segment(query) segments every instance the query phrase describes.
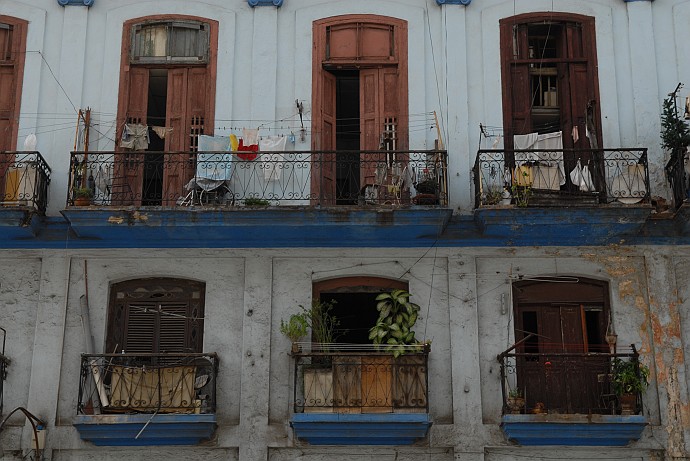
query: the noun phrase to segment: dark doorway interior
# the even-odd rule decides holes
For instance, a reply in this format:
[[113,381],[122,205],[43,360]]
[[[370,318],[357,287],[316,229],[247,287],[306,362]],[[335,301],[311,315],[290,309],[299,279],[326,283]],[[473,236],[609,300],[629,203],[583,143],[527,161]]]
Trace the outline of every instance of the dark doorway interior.
[[[147,126],[165,126],[166,122],[167,93],[168,85],[168,69],[150,69],[149,74],[148,103],[147,112]],[[164,161],[163,154],[146,154],[144,163],[142,205],[147,206],[158,206],[162,204],[163,184],[163,165]],[[153,130],[149,130],[150,141],[148,151],[161,152],[165,151],[165,141],[156,134]]]
[[[336,151],[358,151],[360,147],[360,115],[359,72],[355,70],[341,70],[333,72],[336,78]],[[360,160],[358,154],[350,153],[338,153],[336,164],[336,185],[337,189],[336,204],[343,205],[351,205],[356,204],[360,186]]]
[[327,302],[333,300],[337,301],[330,313],[336,316],[340,323],[337,342],[343,343],[368,344],[372,342],[368,338],[369,330],[375,323],[378,318],[378,313],[376,309],[376,297],[381,291],[375,292],[356,292],[350,293],[334,292],[330,292],[321,293],[320,298],[321,302]]

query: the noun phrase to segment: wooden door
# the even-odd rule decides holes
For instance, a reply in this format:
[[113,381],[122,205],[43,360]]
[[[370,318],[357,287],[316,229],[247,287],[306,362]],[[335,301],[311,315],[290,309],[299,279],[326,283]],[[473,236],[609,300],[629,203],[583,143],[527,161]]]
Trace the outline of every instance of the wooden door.
[[[143,178],[145,158],[145,153],[120,149],[115,155],[115,162],[111,190],[111,204],[116,205],[140,205],[143,195]],[[149,69],[140,67],[130,67],[126,83],[128,90],[126,94],[126,110],[117,136],[121,136],[125,123],[147,125],[149,77]]]
[[189,84],[189,76],[192,69],[184,68],[169,69],[168,76],[167,103],[166,112],[167,121],[166,125],[172,131],[165,141],[167,154],[165,158],[163,169],[163,188],[162,193],[164,203],[174,203],[177,197],[185,196],[183,188],[189,178],[190,163],[194,161],[189,152],[191,147],[190,136],[191,131],[190,102],[191,97],[188,93],[191,89],[197,95],[198,89],[194,91]]
[[[336,77],[330,72],[322,71],[320,104],[321,110],[320,116],[321,122],[321,129],[317,136],[320,141],[315,145],[316,151],[336,151]],[[316,152],[312,164],[312,204],[335,205],[336,190],[336,154],[330,153]]]

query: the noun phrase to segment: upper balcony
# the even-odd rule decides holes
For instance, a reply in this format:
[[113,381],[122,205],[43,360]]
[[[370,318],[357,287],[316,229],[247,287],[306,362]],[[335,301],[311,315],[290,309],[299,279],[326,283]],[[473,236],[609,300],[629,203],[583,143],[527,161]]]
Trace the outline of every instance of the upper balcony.
[[83,439],[98,445],[108,446],[167,445],[192,445],[211,438],[216,426],[216,381],[218,370],[218,358],[215,353],[202,354],[82,354],[77,414],[74,424]]
[[478,151],[474,167],[475,195],[475,212],[480,226],[486,235],[502,236],[531,234],[535,244],[548,244],[550,236],[549,225],[557,223],[574,235],[582,234],[581,223],[597,224],[588,228],[586,237],[594,238],[633,232],[642,226],[650,213],[650,185],[646,148],[622,148],[617,149],[564,149],[550,150],[538,149],[526,150],[482,149]]
[[[452,213],[448,208],[447,151],[439,150],[409,151],[337,151],[235,152],[153,152],[145,151],[72,153],[67,206],[63,212],[78,237],[91,239],[118,238],[125,242],[190,240],[227,242],[232,241],[248,243],[251,239],[285,239],[281,244],[316,240],[350,242],[394,242],[438,233]],[[87,196],[87,206],[79,206],[82,194]],[[311,225],[315,226],[314,235],[308,233]]]
[[319,344],[305,343],[306,350],[301,349],[293,353],[295,369],[294,374],[293,395],[294,413],[290,421],[297,437],[314,445],[349,445],[353,444],[376,445],[402,445],[411,444],[427,436],[430,425],[428,396],[428,356],[430,349],[429,345],[395,346],[404,348],[404,353],[396,358],[390,350],[393,346],[378,350],[374,345],[348,344]]
[[36,235],[37,221],[33,218],[45,215],[51,170],[39,152],[31,151],[1,151],[0,156],[0,188],[2,192],[0,204],[0,225],[6,227],[5,231],[21,236]]

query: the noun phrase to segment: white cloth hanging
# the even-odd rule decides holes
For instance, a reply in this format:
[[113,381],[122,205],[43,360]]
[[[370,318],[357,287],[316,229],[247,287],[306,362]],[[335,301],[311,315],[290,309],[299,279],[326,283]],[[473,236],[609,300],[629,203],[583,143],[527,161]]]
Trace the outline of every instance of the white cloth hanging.
[[255,129],[243,128],[243,137],[242,135],[243,144],[245,147],[253,145],[259,145],[259,130]]
[[[264,174],[264,178],[268,181],[277,181],[281,179],[282,171],[285,167],[285,160],[284,153],[286,146],[287,138],[283,136],[270,136],[259,140],[259,150],[262,152],[261,157],[263,163],[262,167]],[[276,153],[265,153],[267,152],[278,152]]]

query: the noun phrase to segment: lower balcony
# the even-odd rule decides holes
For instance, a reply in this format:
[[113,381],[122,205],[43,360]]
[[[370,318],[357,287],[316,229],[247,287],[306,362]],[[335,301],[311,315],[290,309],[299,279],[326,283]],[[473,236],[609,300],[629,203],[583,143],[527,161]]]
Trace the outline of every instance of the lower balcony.
[[194,445],[211,438],[216,428],[215,406],[218,359],[215,353],[203,354],[120,354],[82,355],[80,384],[77,414],[74,424],[82,439],[99,446],[188,445]]
[[326,348],[295,353],[294,412],[291,421],[296,437],[312,445],[409,445],[425,438],[432,423],[428,411],[428,346],[405,346],[414,349],[396,358],[391,352],[378,352],[364,346],[333,345]]
[[641,392],[635,392],[629,396],[619,395],[615,392],[619,379],[614,363],[630,363],[638,377],[642,377],[637,354],[634,349],[630,352],[606,353],[591,352],[587,353],[569,352],[539,353],[505,353],[498,356],[501,365],[503,412],[501,427],[510,441],[523,445],[624,446],[640,438],[647,423],[646,417],[642,414]]

